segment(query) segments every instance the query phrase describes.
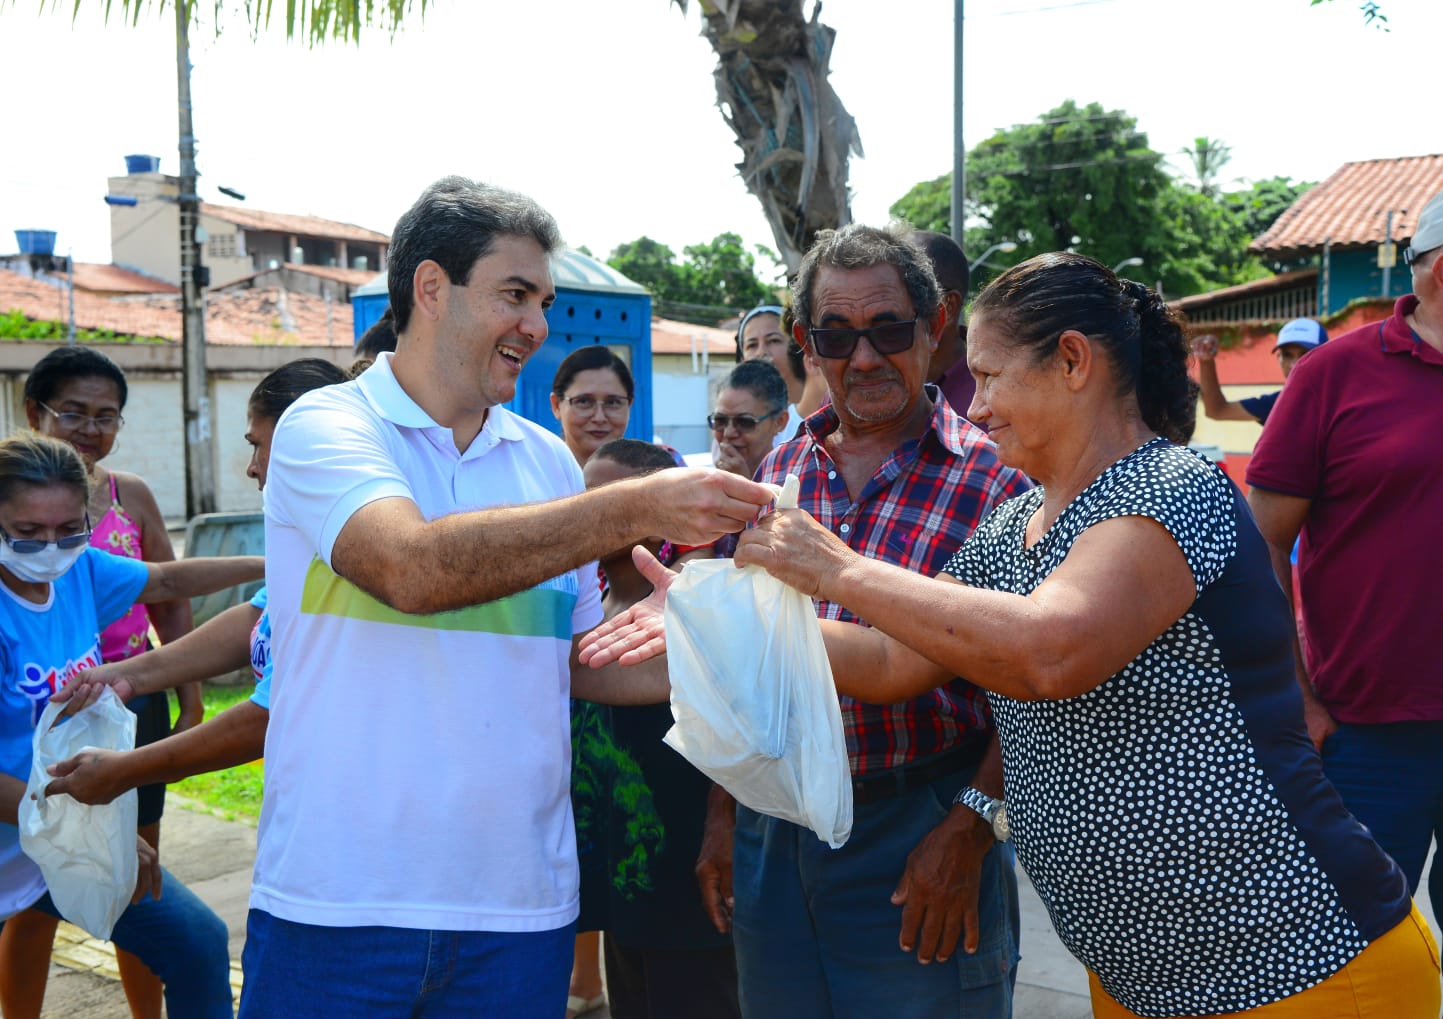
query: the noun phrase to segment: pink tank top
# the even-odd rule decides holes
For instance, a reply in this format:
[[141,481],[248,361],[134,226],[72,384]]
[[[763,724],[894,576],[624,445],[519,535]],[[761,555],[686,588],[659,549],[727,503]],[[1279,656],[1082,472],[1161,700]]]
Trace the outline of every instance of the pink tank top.
[[[92,546],[112,554],[142,560],[141,529],[126,513],[119,500],[115,479],[112,473],[108,478],[112,504],[101,520],[93,524],[90,542]],[[144,604],[136,603],[122,616],[105,629],[100,636],[101,655],[104,662],[120,661],[134,656],[146,650],[150,621]]]

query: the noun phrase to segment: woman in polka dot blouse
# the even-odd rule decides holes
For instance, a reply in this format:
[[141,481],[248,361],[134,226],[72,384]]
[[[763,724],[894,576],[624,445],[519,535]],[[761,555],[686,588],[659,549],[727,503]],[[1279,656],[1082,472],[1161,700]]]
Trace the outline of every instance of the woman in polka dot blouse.
[[1000,276],[978,297],[968,332],[968,363],[979,387],[968,416],[991,433],[1003,462],[1028,473],[1040,486],[996,508],[935,580],[863,559],[797,510],[772,514],[741,540],[736,560],[761,566],[810,595],[842,604],[873,624],[826,629],[839,690],[867,701],[900,702],[959,674],[989,690],[1003,749],[1007,815],[1017,851],[1067,947],[1089,968],[1095,1016],[1438,1017],[1438,952],[1397,867],[1346,809],[1326,779],[1304,726],[1285,601],[1242,494],[1215,465],[1183,446],[1192,432],[1196,404],[1181,327],[1157,295],[1079,254],[1057,253],[1035,257]]

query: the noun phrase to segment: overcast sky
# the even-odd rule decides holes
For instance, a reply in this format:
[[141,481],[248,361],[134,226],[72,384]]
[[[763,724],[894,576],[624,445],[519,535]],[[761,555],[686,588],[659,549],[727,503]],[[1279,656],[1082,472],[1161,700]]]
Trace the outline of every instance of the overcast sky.
[[[758,205],[734,172],[739,153],[715,106],[712,51],[701,36],[698,4],[686,15],[666,0],[432,0],[432,9],[393,40],[372,31],[359,46],[286,43],[278,26],[253,43],[241,25],[194,33],[194,102],[203,198],[219,201],[218,184],[242,190],[253,208],[320,215],[387,231],[426,183],[445,173],[461,173],[524,190],[554,212],[568,241],[602,254],[645,233],[679,249],[727,230],[775,248]],[[1302,0],[967,0],[964,139],[970,147],[999,128],[1032,119],[1069,97],[1133,113],[1157,150],[1176,155],[1198,134],[1224,140],[1234,151],[1226,177],[1323,179],[1344,161],[1443,152],[1443,120],[1427,99],[1436,78],[1434,51],[1443,34],[1443,4],[1436,0],[1382,0],[1392,32],[1366,28],[1354,0],[1335,0],[1315,8]],[[85,0],[75,25],[65,11],[38,14],[33,0],[0,9],[0,68],[4,69],[3,159],[0,163],[0,252],[15,251],[14,228],[56,229],[59,249],[87,261],[109,261],[106,177],[122,174],[125,153],[157,153],[165,173],[177,172],[173,21],[147,12],[137,27],[101,23],[102,2]],[[951,169],[953,0],[827,0],[821,19],[838,30],[832,65],[833,86],[858,123],[867,156],[851,162],[854,219],[876,223],[911,185]]]

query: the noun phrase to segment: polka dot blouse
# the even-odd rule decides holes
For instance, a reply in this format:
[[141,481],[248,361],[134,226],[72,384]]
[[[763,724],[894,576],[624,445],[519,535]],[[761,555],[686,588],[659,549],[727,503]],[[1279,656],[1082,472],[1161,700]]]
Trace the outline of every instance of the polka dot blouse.
[[968,585],[1027,595],[1060,565],[1085,529],[1113,517],[1142,516],[1158,521],[1177,542],[1195,579],[1198,596],[1190,610],[1126,667],[1086,694],[1065,700],[1025,702],[990,694],[1002,745],[1007,803],[1017,852],[1066,946],[1097,976],[1110,995],[1140,1016],[1210,1015],[1244,1010],[1283,999],[1325,979],[1407,915],[1410,904],[1402,874],[1346,810],[1329,784],[1307,736],[1294,675],[1287,605],[1271,571],[1268,553],[1239,491],[1216,466],[1189,450],[1155,438],[1107,469],[1064,510],[1036,545],[1026,546],[1025,527],[1044,499],[1039,487],[996,508],[944,569]]

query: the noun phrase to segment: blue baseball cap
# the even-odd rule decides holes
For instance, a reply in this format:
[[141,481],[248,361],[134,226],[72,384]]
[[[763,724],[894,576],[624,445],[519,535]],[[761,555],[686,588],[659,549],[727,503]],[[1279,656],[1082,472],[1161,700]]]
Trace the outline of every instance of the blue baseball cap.
[[1295,345],[1310,350],[1327,341],[1329,336],[1322,324],[1311,318],[1299,318],[1287,322],[1279,331],[1274,351],[1284,346]]

